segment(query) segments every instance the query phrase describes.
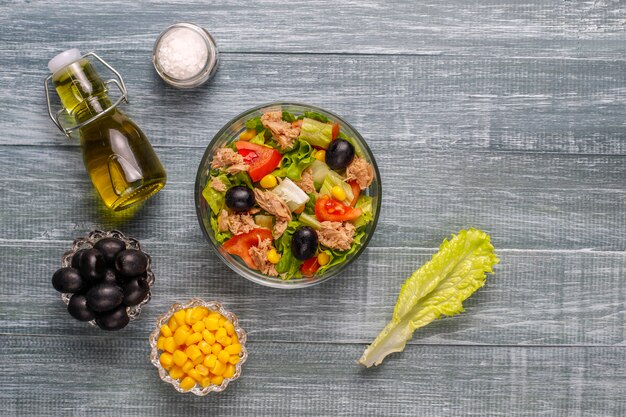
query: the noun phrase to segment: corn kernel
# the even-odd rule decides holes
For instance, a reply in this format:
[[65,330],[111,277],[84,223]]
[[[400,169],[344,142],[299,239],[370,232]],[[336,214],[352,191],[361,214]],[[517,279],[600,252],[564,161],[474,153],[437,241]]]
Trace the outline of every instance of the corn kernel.
[[276,264],[280,261],[281,257],[276,250],[277,249],[272,248],[267,254],[267,259],[270,263],[275,264]]
[[314,158],[322,162],[325,162],[326,151],[324,150],[318,150],[313,154]]
[[199,382],[202,387],[204,388],[209,386],[210,384],[211,386],[211,378],[207,376],[208,377],[201,378],[203,379]]
[[236,365],[240,360],[241,359],[240,356],[236,355],[232,355],[231,357],[230,355],[229,362],[231,364]]
[[186,373],[191,369],[195,368],[194,367],[193,361],[189,360],[182,366],[182,370]]
[[232,344],[232,339],[228,336],[222,336],[218,338],[216,338],[216,339],[218,343],[222,345],[223,348]]
[[260,182],[261,187],[268,189],[268,188],[272,188],[277,186],[277,180],[275,176],[271,174],[268,174],[263,177]]
[[255,137],[257,134],[256,130],[254,129],[248,129],[246,130],[240,134],[239,139],[244,141],[248,141]]
[[197,345],[201,352],[206,355],[207,353],[208,355],[211,351],[211,345],[208,344],[205,340],[201,340]]
[[204,359],[205,359],[205,355],[202,355],[201,353],[201,355],[197,357],[197,358],[193,360],[193,365],[195,366],[199,364],[203,363]]
[[211,352],[216,355],[220,353],[223,348],[222,345],[216,342],[212,346]]
[[325,252],[320,252],[318,255],[317,260],[320,266],[323,266],[328,264],[330,260],[330,256]]
[[210,371],[213,374],[217,376],[218,375],[222,375],[226,369],[226,365],[223,363],[219,361],[217,361],[215,365]]
[[173,334],[171,330],[167,324],[161,326],[160,331],[161,335],[165,337],[169,337]]
[[174,337],[169,337],[165,339],[164,344],[164,350],[168,352],[173,354],[175,350],[176,350],[178,345],[176,343],[174,339]]
[[175,331],[178,327],[178,325],[176,321],[174,316],[172,316],[168,321],[168,326],[172,332],[176,332]]
[[203,376],[207,376],[209,373],[209,369],[205,366],[203,364],[200,364],[196,365],[195,369],[199,374]]
[[178,366],[173,366],[170,371],[169,374],[172,379],[178,379],[182,378],[185,374],[185,372]]
[[227,336],[227,333],[225,329],[223,328],[219,328],[215,333],[216,340]]
[[224,325],[228,320],[224,317],[220,316],[218,323],[219,323],[219,327],[224,327]]
[[239,342],[237,334],[233,334],[235,335],[232,335],[231,340],[232,340],[232,344],[238,344]]
[[217,376],[212,377],[211,379],[211,383],[215,385],[221,385],[224,380],[224,377],[216,375]]
[[233,344],[224,348],[224,351],[228,352],[231,355],[237,355],[241,353],[242,351],[242,346],[238,343],[234,344]]
[[203,362],[203,363],[207,368],[212,369],[217,361],[217,356],[213,354],[211,354],[206,356],[204,361]]
[[192,378],[197,381],[198,381],[202,379],[202,375],[201,375],[193,368],[194,369],[190,369],[187,373],[187,377],[188,376]]
[[202,334],[197,332],[198,333],[193,333],[186,337],[188,338],[185,339],[185,343],[188,347],[189,346],[193,344],[197,344],[199,341],[203,340]]
[[235,334],[235,330],[234,325],[230,322],[226,322],[228,323],[225,323],[224,327],[226,331],[228,336],[233,336],[231,335]]
[[185,343],[185,341],[190,334],[190,332],[184,327],[182,326],[178,328],[174,334],[174,340],[177,345],[181,345]]
[[192,309],[189,315],[190,319],[190,323],[188,324],[192,325],[196,323],[204,318],[206,314],[204,309],[197,307]]
[[230,354],[224,350],[220,351],[217,356],[219,361],[225,364],[227,364],[228,363],[230,358]]
[[185,324],[185,317],[186,311],[184,310],[180,310],[175,313],[174,312],[174,317],[178,326],[181,326]]
[[205,328],[204,322],[202,321],[198,321],[192,326],[192,330],[195,332],[199,332],[201,333]]
[[337,185],[332,187],[331,192],[332,196],[336,199],[340,201],[342,201],[346,199],[346,194],[342,187],[341,187]]
[[185,352],[187,355],[192,361],[202,355],[201,351],[199,349],[196,345],[191,345],[186,348]]
[[231,378],[234,376],[235,372],[236,369],[234,365],[230,364],[228,364],[222,376],[225,378]]
[[210,315],[210,316],[206,318],[204,322],[205,324],[205,328],[210,331],[214,331],[218,329],[219,327],[219,317],[214,315]]
[[206,307],[202,306],[198,306],[197,308],[196,306],[196,311],[201,315],[201,319],[202,319],[208,316],[210,312],[210,310]]
[[157,345],[156,345],[158,350],[165,350],[164,348],[164,344],[166,339],[164,336],[160,336],[157,340]]
[[176,350],[173,354],[173,360],[176,365],[180,367],[182,367],[186,362],[188,358],[187,354],[180,350]]
[[189,325],[191,325],[195,323],[191,321],[192,319],[192,315],[193,309],[191,308],[189,308],[184,310],[185,312],[185,323]]
[[167,352],[164,352],[160,355],[159,360],[162,366],[167,370],[168,370],[172,367],[173,363],[173,359],[172,354],[171,354]]
[[215,342],[215,337],[213,333],[208,330],[203,330],[202,333],[203,338],[209,345],[213,345]]
[[180,386],[183,390],[188,391],[193,388],[196,384],[196,381],[192,378],[188,376],[187,376],[180,382]]

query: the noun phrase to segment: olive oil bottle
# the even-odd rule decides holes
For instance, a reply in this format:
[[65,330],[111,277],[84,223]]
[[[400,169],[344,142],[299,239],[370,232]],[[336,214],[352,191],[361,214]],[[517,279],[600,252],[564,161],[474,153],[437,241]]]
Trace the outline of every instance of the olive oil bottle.
[[[117,108],[118,103],[126,100],[126,91],[123,81],[117,72],[94,53],[83,55],[76,49],[71,49],[58,55],[49,62],[48,66],[52,74],[46,81],[46,93],[50,79],[60,98],[63,109],[53,115],[48,95],[49,113],[53,121],[68,137],[76,130],[79,134],[84,163],[94,185],[105,205],[116,211],[123,210],[156,194],[166,184],[166,173],[152,147],[144,134],[135,123]],[[88,56],[92,56],[101,62],[118,76],[118,80],[111,79],[105,82],[100,78]],[[117,85],[123,96],[113,104],[108,95],[108,85]],[[65,129],[58,118],[64,111],[76,121],[77,125]]]

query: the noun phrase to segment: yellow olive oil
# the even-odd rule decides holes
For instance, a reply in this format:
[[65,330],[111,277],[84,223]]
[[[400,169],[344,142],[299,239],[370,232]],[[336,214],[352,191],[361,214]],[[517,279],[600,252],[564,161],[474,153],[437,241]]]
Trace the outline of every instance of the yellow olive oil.
[[67,113],[75,119],[77,123],[83,123],[95,116],[99,116],[78,130],[83,154],[84,163],[94,185],[106,206],[116,211],[125,209],[148,198],[158,192],[166,184],[166,173],[152,147],[146,137],[136,124],[116,108],[105,112],[112,104],[108,96],[106,87],[90,62],[83,58],[55,72],[52,77],[52,81]]

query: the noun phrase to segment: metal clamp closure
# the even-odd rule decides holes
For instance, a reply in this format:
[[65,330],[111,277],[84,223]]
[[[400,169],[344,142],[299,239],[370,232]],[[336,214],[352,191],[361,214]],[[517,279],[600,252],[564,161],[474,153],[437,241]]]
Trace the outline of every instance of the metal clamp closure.
[[64,127],[60,120],[60,116],[66,111],[63,107],[54,113],[52,107],[48,85],[52,79],[53,73],[44,80],[44,87],[46,96],[48,112],[49,116],[56,126],[65,134],[68,139],[71,139],[71,133],[104,116],[123,102],[129,103],[127,90],[120,74],[114,68],[101,58],[95,52],[89,52],[79,57],[82,59],[89,57],[93,57],[101,63],[115,75],[117,79],[111,79],[104,81],[105,86],[113,84],[117,87],[121,94],[121,97],[115,101],[112,105],[84,122],[68,127]]

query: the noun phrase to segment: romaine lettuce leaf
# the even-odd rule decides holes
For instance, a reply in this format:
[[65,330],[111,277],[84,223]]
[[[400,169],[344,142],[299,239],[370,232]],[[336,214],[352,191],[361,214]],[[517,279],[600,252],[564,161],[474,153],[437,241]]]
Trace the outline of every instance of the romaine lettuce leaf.
[[307,118],[311,119],[316,120],[323,123],[328,123],[329,119],[324,115],[316,112],[307,111],[303,114],[302,118]]
[[[217,191],[210,186],[211,180],[213,178],[209,178],[205,187],[202,192],[203,197],[208,204],[214,214],[218,214],[224,206],[225,202],[225,192],[221,192]],[[225,174],[221,174],[216,176],[227,188],[231,187],[231,182]]]
[[300,181],[302,174],[302,172],[312,164],[316,160],[313,156],[314,149],[307,141],[299,140],[294,148],[283,155],[279,168],[273,172],[273,175],[280,177],[287,177],[294,181]]
[[218,225],[217,218],[216,216],[212,216],[210,219],[210,224],[215,236],[216,240],[220,243],[224,243],[224,242],[232,237],[232,234],[229,232],[220,232]]
[[264,127],[261,121],[261,117],[257,115],[257,117],[250,119],[246,121],[245,125],[247,129],[253,129],[257,131],[258,132],[263,131]]
[[265,145],[265,130],[262,130],[254,137],[248,141],[251,143],[261,145]]
[[355,207],[361,209],[362,213],[357,219],[353,221],[354,226],[357,228],[364,226],[373,220],[373,212],[372,197],[365,195],[360,195],[357,200]]
[[368,346],[358,362],[367,367],[380,364],[389,353],[402,351],[415,330],[428,324],[443,315],[450,316],[463,312],[462,302],[484,285],[487,273],[492,273],[492,269],[499,261],[491,244],[489,235],[479,230],[473,229],[463,230],[449,240],[444,240],[439,249],[429,261],[411,275],[405,282],[400,291],[392,319],[380,333],[372,344]]

